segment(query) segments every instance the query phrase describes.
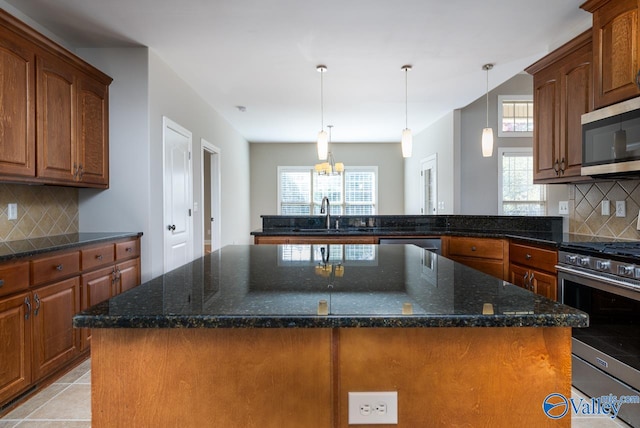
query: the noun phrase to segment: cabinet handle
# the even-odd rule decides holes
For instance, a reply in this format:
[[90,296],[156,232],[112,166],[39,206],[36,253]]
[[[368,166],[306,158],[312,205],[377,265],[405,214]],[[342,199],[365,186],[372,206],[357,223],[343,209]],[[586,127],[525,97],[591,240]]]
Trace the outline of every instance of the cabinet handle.
[[523,282],[524,288],[528,289],[528,272],[525,272],[523,279]]
[[116,269],[114,266],[112,273],[112,285],[115,284],[116,280],[117,280]]
[[27,307],[27,310],[24,317],[25,317],[25,320],[28,320],[30,316],[31,309],[31,305],[29,297],[25,297],[25,298],[24,302]]
[[532,257],[531,255],[527,253],[525,256],[526,260],[530,260]]
[[77,178],[78,172],[78,167],[76,163],[74,163],[73,166],[73,175],[74,179]]
[[63,264],[59,264],[56,266],[56,270],[58,271],[62,271],[63,269]]
[[639,89],[640,89],[640,70],[639,70],[636,76],[636,84]]
[[34,312],[34,316],[36,316],[38,315],[41,304],[41,302],[39,297],[36,292],[36,294],[34,294],[34,300],[36,304],[36,306]]
[[555,161],[553,169],[554,169],[556,175],[559,175],[559,162],[557,158],[556,161]]
[[562,174],[563,175],[564,175],[565,169],[565,159],[564,156],[561,160],[560,165],[560,170]]
[[82,180],[83,179],[84,169],[82,165],[80,165],[78,171],[79,175],[78,180]]
[[532,271],[529,278],[529,281],[530,289],[533,293],[534,290],[534,286],[533,282],[534,278],[534,274]]
[[0,286],[1,288],[4,284],[4,280],[2,279],[0,279]]

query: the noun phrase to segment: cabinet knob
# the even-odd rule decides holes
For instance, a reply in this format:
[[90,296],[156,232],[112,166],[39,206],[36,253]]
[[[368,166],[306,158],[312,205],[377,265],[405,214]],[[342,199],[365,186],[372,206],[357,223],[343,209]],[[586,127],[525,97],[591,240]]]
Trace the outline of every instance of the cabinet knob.
[[476,251],[476,246],[472,246],[471,249],[471,251]]
[[528,252],[525,256],[526,260],[530,260],[532,258],[531,254],[528,254]]
[[128,247],[124,250],[128,253],[130,253],[134,250],[130,247]]
[[97,255],[96,254],[96,259],[101,261],[102,259],[103,261],[103,255],[101,254]]
[[58,271],[62,271],[63,269],[63,264],[59,264],[56,266],[56,270]]

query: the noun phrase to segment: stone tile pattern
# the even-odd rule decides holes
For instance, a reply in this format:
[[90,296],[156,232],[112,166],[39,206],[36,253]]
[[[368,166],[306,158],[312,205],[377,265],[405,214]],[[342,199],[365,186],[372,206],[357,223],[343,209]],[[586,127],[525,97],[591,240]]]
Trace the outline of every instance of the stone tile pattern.
[[[0,184],[0,242],[7,241],[12,241],[73,233],[77,233],[79,225],[78,206],[78,189],[66,187],[50,186],[32,186],[17,184]],[[18,218],[14,220],[8,220],[8,203],[18,203]]]
[[[630,239],[636,240],[640,239],[640,232],[636,228],[640,206],[640,180],[621,180],[619,181],[609,181],[579,184],[574,185],[570,192],[570,205],[569,232],[594,236]],[[626,201],[626,217],[616,217],[615,206],[616,201]],[[604,217],[601,213],[601,204],[603,200],[610,200],[610,215]]]

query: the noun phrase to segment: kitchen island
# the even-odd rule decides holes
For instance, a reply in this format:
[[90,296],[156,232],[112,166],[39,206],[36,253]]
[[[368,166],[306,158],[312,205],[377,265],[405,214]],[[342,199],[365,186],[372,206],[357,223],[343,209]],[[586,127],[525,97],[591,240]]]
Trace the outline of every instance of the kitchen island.
[[348,427],[348,392],[398,391],[398,426],[570,426],[570,416],[552,420],[542,410],[542,402],[551,392],[571,396],[571,329],[588,325],[587,315],[412,245],[268,245],[260,246],[227,246],[75,316],[74,326],[92,329],[92,427],[120,426]]

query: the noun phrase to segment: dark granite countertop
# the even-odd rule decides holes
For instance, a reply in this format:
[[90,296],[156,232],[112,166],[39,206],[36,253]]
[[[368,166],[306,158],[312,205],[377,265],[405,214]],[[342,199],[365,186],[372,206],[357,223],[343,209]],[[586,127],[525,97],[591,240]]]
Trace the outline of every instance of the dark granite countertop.
[[255,236],[314,236],[319,237],[333,236],[428,237],[451,236],[465,236],[518,239],[538,244],[558,246],[569,238],[562,233],[562,217],[497,216],[479,215],[386,215],[364,216],[331,216],[331,229],[325,229],[325,216],[279,216],[263,215],[263,228],[250,233]]
[[[227,246],[78,314],[74,318],[74,326],[96,328],[263,328],[408,327],[586,327],[589,321],[586,314],[412,245],[281,245],[237,246]],[[326,301],[327,315],[319,314],[320,301]],[[494,314],[483,313],[489,306]]]
[[106,232],[104,233],[79,233],[21,240],[0,242],[0,262],[15,259],[32,256],[53,251],[68,249],[85,245],[118,239],[143,236],[141,232]]

